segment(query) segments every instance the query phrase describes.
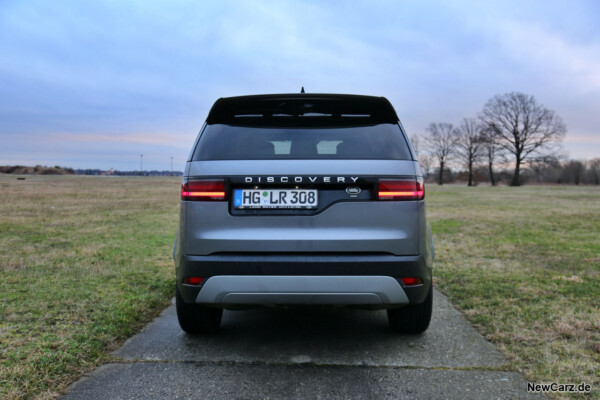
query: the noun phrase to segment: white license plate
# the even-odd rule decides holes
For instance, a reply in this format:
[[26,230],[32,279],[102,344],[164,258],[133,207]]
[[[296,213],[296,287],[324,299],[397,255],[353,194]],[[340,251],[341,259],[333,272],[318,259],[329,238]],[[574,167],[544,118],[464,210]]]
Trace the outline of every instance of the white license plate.
[[314,189],[236,189],[234,192],[234,208],[300,208],[304,209],[311,208],[316,208],[318,204],[318,191]]

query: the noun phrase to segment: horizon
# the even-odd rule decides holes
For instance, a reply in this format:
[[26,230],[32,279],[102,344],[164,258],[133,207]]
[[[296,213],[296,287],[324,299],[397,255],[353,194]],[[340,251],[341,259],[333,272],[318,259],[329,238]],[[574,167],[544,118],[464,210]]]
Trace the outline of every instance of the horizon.
[[565,120],[568,131],[563,144],[564,154],[571,159],[592,159],[600,156],[600,27],[597,23],[600,5],[593,1],[562,2],[556,1],[477,3],[461,1],[450,4],[431,1],[381,2],[374,8],[371,2],[331,2],[305,1],[265,2],[205,1],[89,3],[72,1],[51,4],[37,0],[29,2],[6,1],[0,14],[0,49],[4,57],[0,70],[0,165],[58,165],[76,169],[139,170],[140,153],[147,170],[171,170],[181,170],[212,104],[220,97],[251,94],[299,92],[302,85],[308,93],[350,93],[384,96],[393,104],[409,136],[423,135],[430,122],[459,123],[462,118],[475,116],[493,95],[514,91],[530,94]]

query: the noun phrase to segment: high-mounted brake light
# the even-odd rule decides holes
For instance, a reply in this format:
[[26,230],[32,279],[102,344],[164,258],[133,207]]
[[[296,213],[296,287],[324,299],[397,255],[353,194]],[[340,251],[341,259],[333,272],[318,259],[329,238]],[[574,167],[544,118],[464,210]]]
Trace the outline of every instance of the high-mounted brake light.
[[199,180],[197,181],[190,181],[183,183],[182,187],[181,196],[181,200],[210,201],[218,201],[225,200],[225,185],[223,180]]
[[424,199],[424,195],[425,193],[423,179],[419,177],[414,180],[379,180],[378,195],[379,200],[420,200]]

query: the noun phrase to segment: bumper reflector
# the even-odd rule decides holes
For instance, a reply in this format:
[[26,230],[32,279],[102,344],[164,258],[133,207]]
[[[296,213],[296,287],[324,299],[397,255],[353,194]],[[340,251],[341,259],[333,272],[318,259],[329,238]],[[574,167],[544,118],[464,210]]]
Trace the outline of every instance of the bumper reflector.
[[198,286],[199,285],[203,282],[204,278],[200,277],[186,277],[184,278],[183,279],[183,284],[190,285]]
[[400,279],[402,280],[402,282],[407,286],[411,286],[420,285],[423,283],[421,278],[409,277],[404,277]]

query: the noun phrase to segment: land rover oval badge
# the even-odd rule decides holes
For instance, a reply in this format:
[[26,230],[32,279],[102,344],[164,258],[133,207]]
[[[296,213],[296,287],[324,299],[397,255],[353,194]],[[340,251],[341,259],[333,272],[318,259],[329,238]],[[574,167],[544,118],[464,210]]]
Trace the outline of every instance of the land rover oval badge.
[[357,187],[347,187],[345,191],[351,197],[357,197],[360,192],[361,192],[361,188]]

